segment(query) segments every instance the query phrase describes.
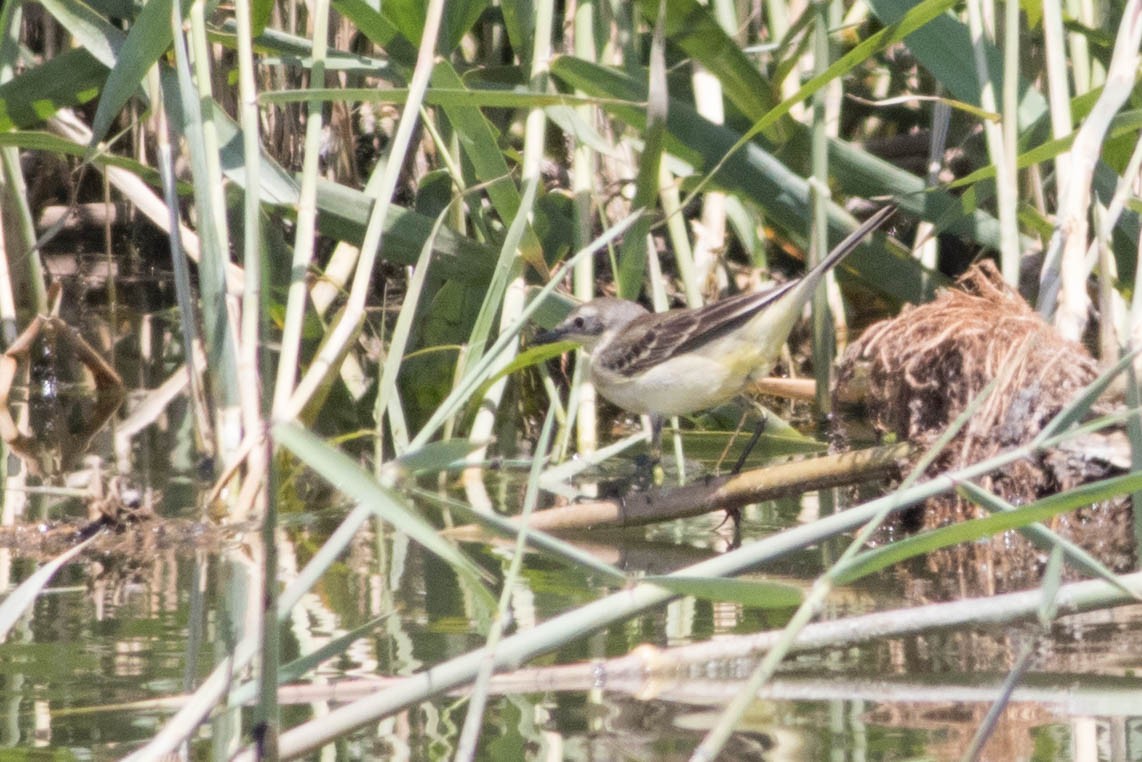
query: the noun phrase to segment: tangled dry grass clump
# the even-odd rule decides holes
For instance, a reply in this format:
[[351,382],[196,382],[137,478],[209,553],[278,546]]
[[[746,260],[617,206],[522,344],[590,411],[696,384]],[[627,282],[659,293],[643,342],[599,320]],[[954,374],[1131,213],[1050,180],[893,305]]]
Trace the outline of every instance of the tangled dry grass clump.
[[[1099,374],[1097,363],[1082,346],[1063,337],[1039,317],[990,262],[982,262],[959,279],[959,288],[943,291],[933,302],[904,310],[898,317],[874,325],[845,352],[835,398],[841,406],[860,403],[880,435],[891,434],[928,449],[980,394],[986,393],[971,417],[931,466],[932,474],[959,468],[1032,441],[1042,428]],[[980,485],[1017,506],[1107,475],[1119,466],[1113,459],[1092,456],[1106,447],[1069,447],[1018,461],[983,478]],[[1060,518],[1056,530],[1096,553],[1114,569],[1129,566],[1133,556],[1128,505],[1090,507]],[[1006,549],[980,564],[1004,581],[1020,581],[1040,568],[1043,554],[1020,538],[1004,537],[994,539]],[[981,508],[952,496],[928,504],[901,519],[895,530],[915,531],[981,515]]]

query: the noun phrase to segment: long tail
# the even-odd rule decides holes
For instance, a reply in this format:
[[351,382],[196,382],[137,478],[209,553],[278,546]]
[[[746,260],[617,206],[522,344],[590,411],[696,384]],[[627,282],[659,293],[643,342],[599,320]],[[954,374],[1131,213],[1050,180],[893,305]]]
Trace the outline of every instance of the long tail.
[[758,327],[758,355],[766,359],[766,363],[759,363],[758,373],[767,373],[772,362],[779,355],[781,347],[822,277],[827,272],[855,249],[867,235],[879,227],[896,212],[896,207],[892,205],[879,210],[842,241],[802,278],[772,292],[764,304],[757,307],[762,322]]
[[897,211],[896,205],[888,205],[878,210],[836,246],[809,272],[803,277],[801,282],[813,287],[819,278],[855,250],[860,243],[871,233],[877,229]]

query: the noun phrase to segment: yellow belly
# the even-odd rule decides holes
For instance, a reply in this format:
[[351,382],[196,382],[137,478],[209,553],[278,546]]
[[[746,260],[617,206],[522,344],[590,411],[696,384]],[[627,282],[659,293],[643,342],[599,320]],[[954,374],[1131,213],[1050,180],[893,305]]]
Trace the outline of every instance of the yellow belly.
[[671,360],[663,366],[652,368],[634,377],[627,378],[592,368],[592,379],[601,395],[623,409],[640,414],[684,415],[713,408],[728,401],[743,391],[756,365],[750,364],[731,366],[719,361],[696,355]]
[[641,414],[685,415],[706,410],[724,403],[743,392],[750,383],[767,375],[773,366],[796,315],[792,310],[780,314],[764,312],[737,331],[714,340],[699,349],[686,352],[635,376],[625,377],[592,364],[591,376],[598,392],[607,399],[626,410]]

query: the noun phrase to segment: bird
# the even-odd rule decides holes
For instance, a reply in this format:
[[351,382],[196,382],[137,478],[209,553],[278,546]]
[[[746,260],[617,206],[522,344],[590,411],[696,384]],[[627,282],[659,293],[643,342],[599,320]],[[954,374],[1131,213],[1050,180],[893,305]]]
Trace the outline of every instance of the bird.
[[650,416],[657,422],[664,416],[686,415],[716,407],[743,393],[751,384],[767,376],[780,355],[781,349],[822,277],[895,213],[896,207],[889,204],[872,215],[802,277],[763,291],[743,293],[700,307],[652,313],[634,301],[610,297],[597,298],[577,306],[554,328],[536,336],[538,345],[566,340],[577,343],[589,354],[590,378],[599,394],[622,409]]

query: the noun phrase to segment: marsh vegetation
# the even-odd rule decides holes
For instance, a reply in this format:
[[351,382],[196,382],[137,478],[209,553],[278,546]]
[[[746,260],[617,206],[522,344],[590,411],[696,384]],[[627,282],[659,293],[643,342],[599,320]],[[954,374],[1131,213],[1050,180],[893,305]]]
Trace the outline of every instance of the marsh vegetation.
[[[244,3],[41,0],[0,4],[0,433],[5,449],[0,561],[3,704],[0,744],[47,748],[62,758],[528,758],[712,757],[1080,759],[1138,759],[1138,522],[1130,503],[1142,487],[1135,346],[1141,330],[1138,79],[1142,0],[1096,5],[877,0],[847,4],[674,0],[619,2],[272,0]],[[793,333],[775,379],[760,388],[766,429],[739,472],[732,468],[758,418],[757,406],[733,404],[667,423],[661,468],[646,476],[644,426],[591,392],[582,355],[531,341],[580,301],[607,293],[657,309],[692,307],[795,277],[878,208],[892,204],[897,216],[846,260]],[[741,508],[740,535],[722,516]]]

